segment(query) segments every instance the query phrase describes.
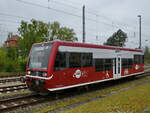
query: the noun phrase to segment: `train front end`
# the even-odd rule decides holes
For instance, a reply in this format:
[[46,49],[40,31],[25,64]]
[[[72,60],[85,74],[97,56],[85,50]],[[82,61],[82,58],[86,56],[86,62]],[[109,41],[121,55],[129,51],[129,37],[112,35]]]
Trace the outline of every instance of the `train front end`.
[[47,81],[51,79],[51,76],[49,74],[50,70],[49,65],[50,62],[49,61],[53,45],[53,43],[38,43],[40,44],[35,44],[33,45],[29,55],[26,71],[27,74],[26,75],[24,79],[21,80],[25,82],[26,82],[26,83],[30,90],[38,93],[44,95],[48,93],[47,87],[48,87],[46,83],[47,83]]

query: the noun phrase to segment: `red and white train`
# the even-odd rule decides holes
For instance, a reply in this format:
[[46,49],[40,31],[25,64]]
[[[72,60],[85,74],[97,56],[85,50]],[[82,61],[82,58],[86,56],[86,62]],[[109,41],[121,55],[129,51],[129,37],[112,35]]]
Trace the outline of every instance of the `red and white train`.
[[25,77],[27,86],[32,90],[37,92],[54,91],[62,90],[75,87],[87,85],[115,79],[141,74],[144,72],[144,54],[142,50],[136,49],[130,49],[117,47],[88,44],[78,43],[58,41],[53,41],[55,42],[47,42],[34,44],[29,55],[26,72],[27,70],[27,74]]

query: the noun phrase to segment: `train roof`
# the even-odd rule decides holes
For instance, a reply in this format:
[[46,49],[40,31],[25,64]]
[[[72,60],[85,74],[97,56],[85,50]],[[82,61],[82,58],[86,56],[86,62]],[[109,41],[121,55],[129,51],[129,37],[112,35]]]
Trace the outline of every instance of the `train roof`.
[[136,49],[124,48],[113,46],[100,45],[87,43],[74,42],[64,41],[49,41],[49,42],[35,43],[35,44],[50,43],[56,43],[57,45],[70,46],[75,47],[79,47],[94,48],[105,49],[118,50],[129,51],[140,52],[144,52],[140,49]]

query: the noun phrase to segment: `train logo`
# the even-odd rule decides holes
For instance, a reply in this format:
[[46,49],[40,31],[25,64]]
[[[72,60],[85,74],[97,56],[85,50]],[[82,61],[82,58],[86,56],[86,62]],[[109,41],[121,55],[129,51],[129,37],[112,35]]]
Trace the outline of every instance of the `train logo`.
[[80,78],[82,74],[82,73],[78,68],[78,71],[77,69],[73,75],[73,77],[78,78]]
[[137,70],[140,68],[139,65],[136,65],[135,68]]

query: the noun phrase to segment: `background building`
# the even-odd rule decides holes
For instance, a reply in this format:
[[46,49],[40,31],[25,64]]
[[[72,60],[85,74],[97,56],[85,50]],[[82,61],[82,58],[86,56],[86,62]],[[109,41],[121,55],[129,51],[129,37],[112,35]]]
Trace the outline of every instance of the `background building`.
[[6,48],[12,46],[17,47],[18,46],[18,42],[19,36],[17,35],[13,35],[9,38],[11,39],[7,39],[4,44],[5,49]]

